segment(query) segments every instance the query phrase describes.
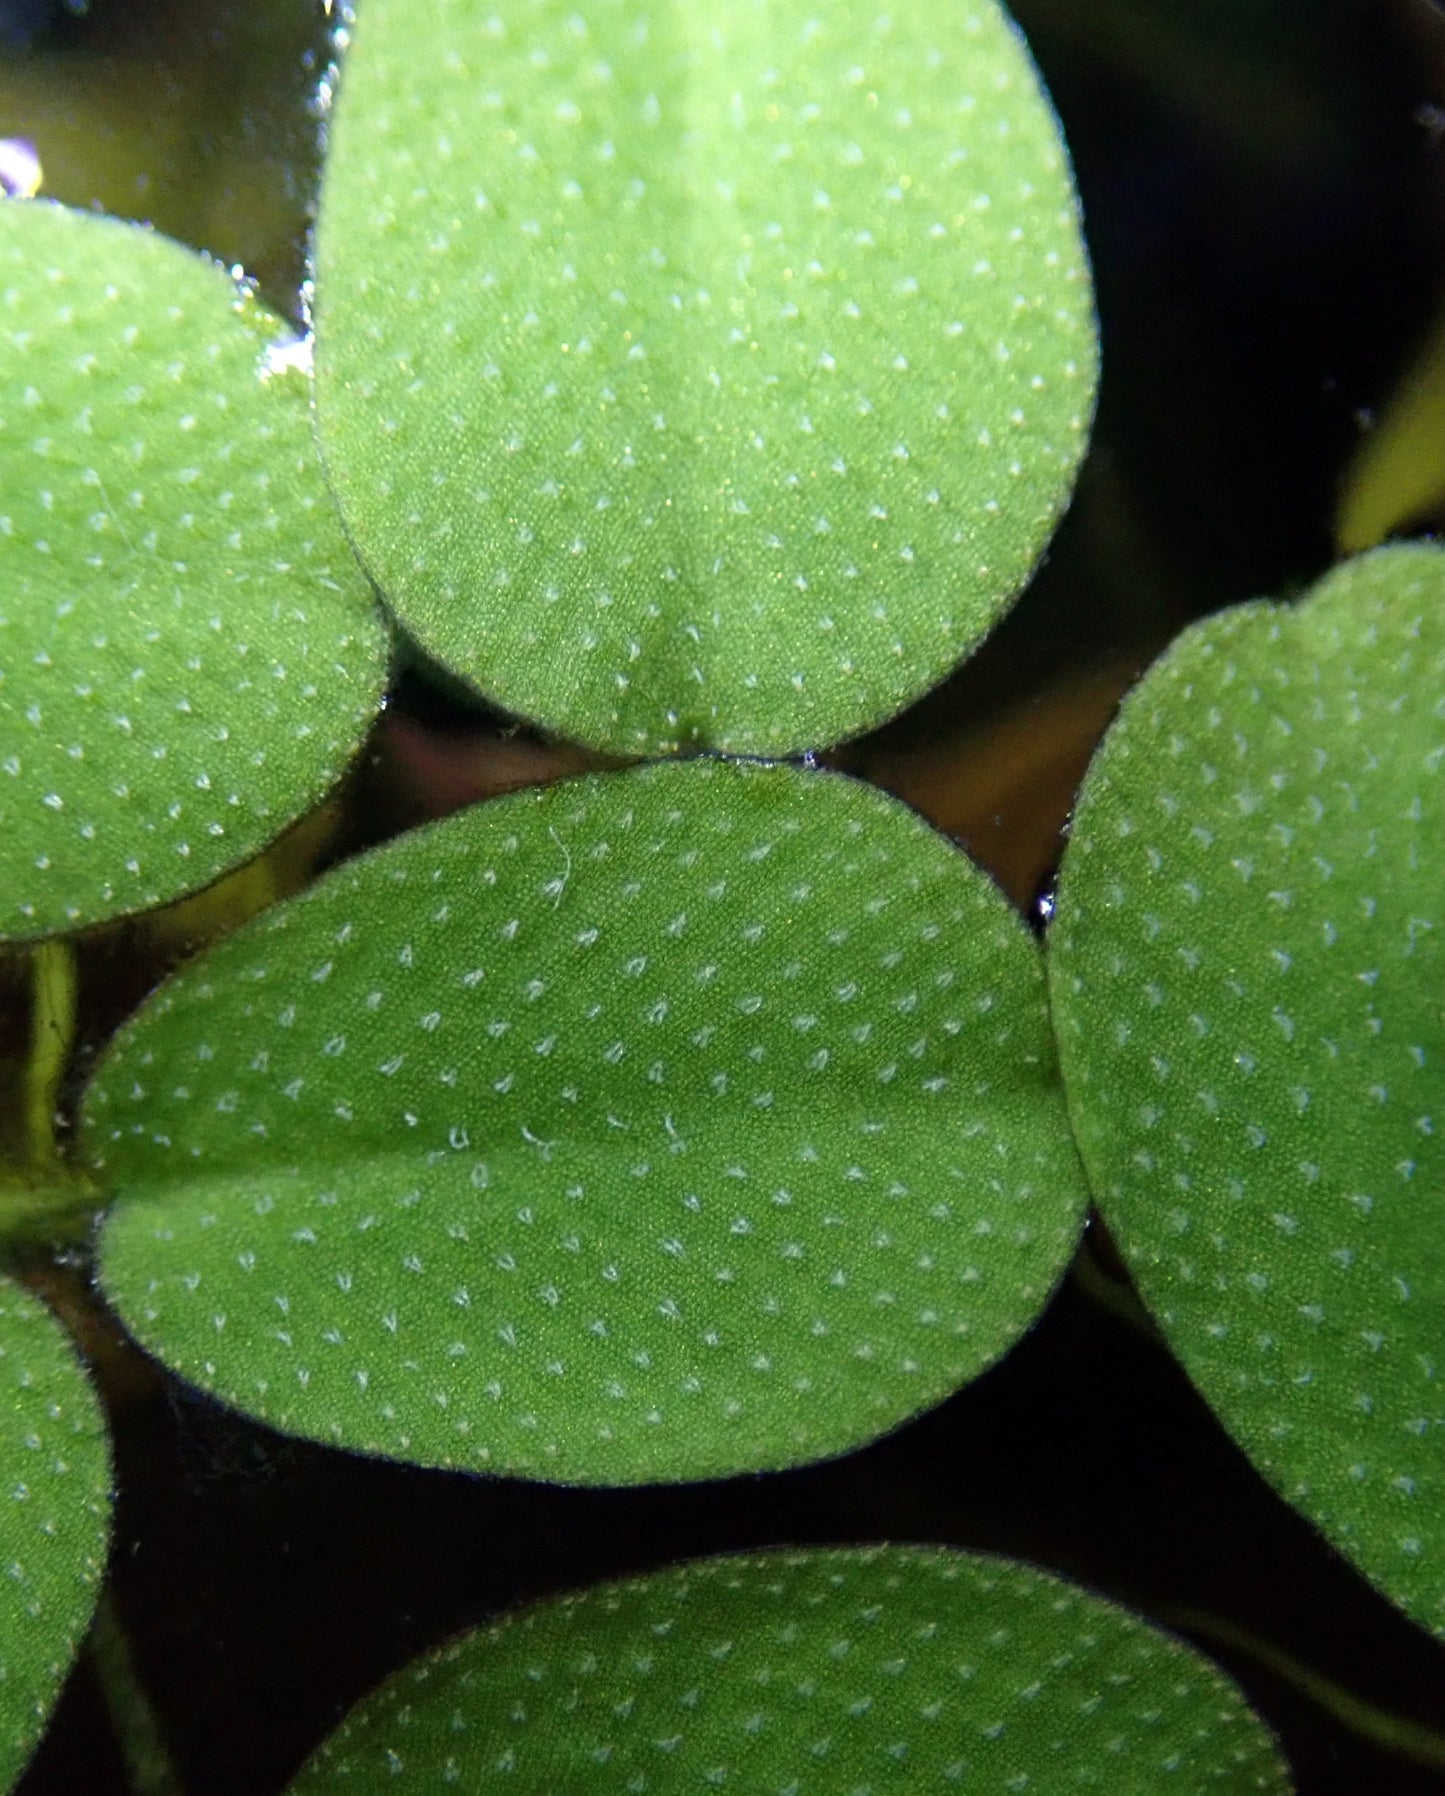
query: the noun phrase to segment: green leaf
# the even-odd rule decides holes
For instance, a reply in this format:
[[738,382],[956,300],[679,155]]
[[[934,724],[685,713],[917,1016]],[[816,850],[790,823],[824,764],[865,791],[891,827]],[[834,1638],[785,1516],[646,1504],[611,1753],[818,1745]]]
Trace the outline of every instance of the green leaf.
[[1431,547],[1386,549],[1339,568],[1298,608],[1248,604],[1188,631],[1130,697],[1087,777],[1065,863],[1049,957],[1067,1091],[1089,1177],[1144,1296],[1205,1396],[1263,1472],[1399,1605],[1445,1635],[1445,1242],[1439,1207],[1445,1183],[1445,975],[1440,948],[1445,872],[1445,555]]
[[1061,509],[1085,440],[1095,377],[1095,327],[1074,196],[1057,126],[1020,38],[993,0],[974,0],[945,17],[921,0],[894,7],[746,0],[722,10],[601,0],[583,10],[548,0],[366,0],[348,60],[327,168],[317,246],[318,409],[330,474],[359,549],[405,625],[429,651],[503,705],[594,747],[630,754],[697,746],[774,755],[831,742],[882,721],[933,684],[983,637],[1026,580]]
[[15,1282],[0,1276],[0,1495],[6,1572],[0,1606],[0,1789],[9,1789],[19,1777],[44,1726],[90,1620],[106,1558],[110,1497],[109,1452],[99,1404],[63,1329],[43,1305]]
[[1085,1201],[1057,1083],[1038,948],[986,878],[916,816],[870,787],[800,769],[696,761],[589,778],[477,807],[354,862],[191,965],[122,1034],[85,1100],[85,1140],[120,1199],[100,1246],[102,1282],[139,1340],[187,1378],[283,1429],[405,1459],[591,1483],[697,1479],[842,1453],[937,1402],[994,1360],[1032,1322],[1075,1244]]
[[280,346],[287,327],[241,292],[220,267],[145,229],[37,202],[0,204],[0,938],[42,936],[170,901],[248,859],[331,788],[377,710],[385,672],[385,633],[322,483],[309,420],[308,381]]
[[505,1790],[519,1796],[638,1792],[666,1796],[714,1788],[808,1796],[882,1790],[1058,1793],[1097,1789],[1118,1796],[1289,1791],[1290,1781],[1269,1733],[1217,1668],[1132,1615],[1057,1578],[1015,1563],[941,1548],[876,1547],[763,1554],[703,1561],[547,1603],[468,1635],[409,1666],[359,1705],[290,1786],[293,1792],[395,1790]]

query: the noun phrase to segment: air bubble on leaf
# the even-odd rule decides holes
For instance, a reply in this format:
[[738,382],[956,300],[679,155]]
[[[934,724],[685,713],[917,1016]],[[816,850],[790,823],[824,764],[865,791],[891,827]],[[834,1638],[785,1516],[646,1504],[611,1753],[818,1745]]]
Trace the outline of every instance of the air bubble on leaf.
[[258,365],[258,372],[263,380],[280,375],[299,374],[309,379],[313,366],[313,338],[309,333],[299,336],[287,334],[263,346]]
[[34,144],[28,140],[19,138],[2,138],[0,142],[0,193],[8,198],[29,199],[39,192],[43,178],[42,167]]

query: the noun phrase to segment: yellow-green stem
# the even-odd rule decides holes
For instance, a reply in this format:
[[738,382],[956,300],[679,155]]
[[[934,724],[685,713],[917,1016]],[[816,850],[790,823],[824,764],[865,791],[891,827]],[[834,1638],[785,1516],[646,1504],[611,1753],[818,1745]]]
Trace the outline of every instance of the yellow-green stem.
[[1071,1269],[1073,1279],[1082,1293],[1099,1307],[1126,1325],[1158,1344],[1162,1338],[1156,1324],[1131,1285],[1108,1272],[1100,1262],[1086,1235],[1075,1256]]
[[1202,1610],[1168,1607],[1154,1610],[1155,1617],[1166,1626],[1240,1653],[1278,1676],[1353,1733],[1398,1756],[1434,1769],[1445,1770],[1445,1734],[1430,1726],[1381,1708],[1276,1646],[1227,1620]]
[[56,1247],[84,1242],[101,1199],[90,1176],[70,1164],[57,1141],[56,1117],[76,1032],[77,971],[74,945],[64,941],[47,941],[30,948],[27,957],[31,988],[29,1042],[16,1088],[3,1094],[14,1110],[14,1121],[7,1133],[7,1150],[0,1158],[0,1248],[28,1244]]
[[100,1597],[88,1640],[89,1652],[135,1796],[183,1796],[183,1786],[164,1739],[160,1722],[136,1670],[130,1641],[111,1592],[107,1589]]
[[27,1161],[35,1168],[53,1168],[61,1161],[55,1134],[56,1109],[75,1034],[76,1018],[76,960],[74,946],[65,939],[39,942],[31,951],[32,977],[32,1015],[30,1053],[25,1074],[25,1141]]

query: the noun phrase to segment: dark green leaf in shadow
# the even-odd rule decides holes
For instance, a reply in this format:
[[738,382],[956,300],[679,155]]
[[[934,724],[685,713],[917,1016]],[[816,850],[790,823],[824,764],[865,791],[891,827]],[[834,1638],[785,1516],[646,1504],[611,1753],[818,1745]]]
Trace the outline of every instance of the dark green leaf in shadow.
[[173,900],[254,855],[333,785],[375,714],[385,674],[386,636],[322,483],[310,425],[307,377],[281,343],[286,330],[214,264],[145,229],[38,202],[0,204],[0,937],[38,937]]
[[110,1505],[109,1451],[100,1406],[63,1329],[40,1302],[12,1280],[0,1276],[0,1503],[4,1506],[3,1544],[5,1572],[0,1610],[0,1789],[8,1790],[19,1777],[44,1726],[91,1617],[105,1563]]
[[695,760],[585,779],[499,800],[397,841],[342,870],[194,963],[123,1032],[86,1098],[85,1140],[119,1199],[100,1248],[102,1282],[138,1338],[188,1379],[284,1429],[406,1459],[595,1483],[693,1479],[796,1463],[850,1449],[939,1400],[993,1361],[1032,1322],[1080,1229],[1084,1197],[1057,1082],[1038,949],[997,891],[960,853],[897,802],[838,775]]
[[1094,1789],[1116,1796],[1285,1794],[1291,1782],[1270,1735],[1222,1672],[1136,1617],[1055,1577],[1012,1562],[939,1548],[877,1547],[764,1554],[694,1563],[544,1604],[466,1636],[406,1668],[355,1709],[290,1787],[295,1796],[323,1790],[505,1790],[519,1796],[677,1795],[712,1788],[822,1796],[861,1791],[954,1789],[1049,1796]]
[[1424,1624],[1445,1635],[1445,1102],[1445,976],[1441,942],[1445,895],[1445,553],[1414,544],[1380,551],[1339,568],[1299,607],[1248,604],[1195,627],[1174,646],[1127,701],[1087,777],[1065,863],[1048,959],[1067,1090],[1089,1177],[1144,1296],[1204,1394],[1262,1471],[1389,1595]]
[[318,406],[329,469],[358,547],[402,620],[426,649],[505,706],[600,750],[649,754],[692,744],[771,755],[836,741],[892,715],[974,647],[1023,585],[1064,503],[1091,414],[1095,353],[1090,291],[1071,182],[1057,126],[1020,39],[994,0],[974,0],[946,18],[921,0],[892,8],[750,0],[719,12],[609,0],[579,11],[508,0],[366,0],[344,74],[323,194],[317,253]]

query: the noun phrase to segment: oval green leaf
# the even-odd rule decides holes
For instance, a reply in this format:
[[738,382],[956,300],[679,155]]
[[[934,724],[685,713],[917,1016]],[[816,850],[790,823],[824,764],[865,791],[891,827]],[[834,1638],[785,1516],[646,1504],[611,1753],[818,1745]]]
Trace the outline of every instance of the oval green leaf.
[[170,901],[250,858],[332,787],[375,715],[386,673],[386,634],[322,481],[309,415],[308,379],[284,344],[288,329],[206,259],[139,227],[34,201],[0,204],[0,938],[40,937]]
[[64,1330],[44,1306],[11,1279],[0,1277],[0,1494],[4,1509],[5,1595],[0,1607],[0,1789],[8,1790],[18,1780],[43,1729],[89,1623],[105,1565],[110,1505],[109,1449],[100,1407]]
[[1056,1079],[1038,949],[995,888],[955,849],[896,801],[837,775],[697,760],[590,778],[493,802],[394,843],[345,868],[194,963],[123,1032],[85,1100],[85,1139],[120,1199],[101,1241],[102,1282],[138,1339],[190,1380],[284,1429],[404,1459],[590,1483],[694,1479],[789,1465],[850,1449],[943,1398],[999,1356],[1037,1314],[1077,1239],[1085,1201]]
[[328,163],[316,253],[318,408],[329,469],[355,541],[397,614],[428,652],[514,711],[597,748],[633,755],[696,746],[781,755],[857,733],[900,710],[974,647],[1024,584],[1063,505],[1085,440],[1096,370],[1090,289],[1064,146],[1026,50],[995,0],[973,0],[945,18],[922,0],[893,7],[748,0],[720,11],[605,0],[584,9],[529,0],[365,0],[346,67]]
[[1439,1203],[1445,1184],[1445,803],[1445,553],[1404,545],[1344,565],[1296,609],[1256,603],[1190,630],[1131,694],[1089,773],[1066,858],[1048,959],[1067,1090],[1090,1180],[1146,1299],[1205,1396],[1263,1472],[1388,1594],[1422,1623],[1445,1635],[1445,1241]]
[[1285,1794],[1292,1786],[1270,1734],[1222,1672],[1138,1618],[1051,1575],[1012,1562],[940,1548],[877,1547],[759,1554],[694,1563],[546,1603],[471,1634],[408,1666],[354,1710],[297,1777],[291,1792],[414,1790],[507,1791],[519,1796],[677,1795],[714,1788],[808,1796],[880,1790],[1062,1793],[1098,1789],[1116,1796]]

